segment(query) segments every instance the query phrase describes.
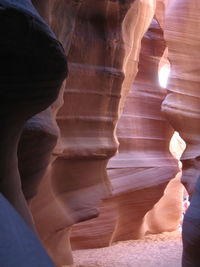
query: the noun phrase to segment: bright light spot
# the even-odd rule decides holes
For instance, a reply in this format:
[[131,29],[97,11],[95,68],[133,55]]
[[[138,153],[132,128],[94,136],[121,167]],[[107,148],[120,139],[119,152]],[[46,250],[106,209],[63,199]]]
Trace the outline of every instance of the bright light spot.
[[175,132],[171,139],[170,144],[170,151],[173,155],[173,156],[179,160],[182,154],[186,147],[186,144],[185,143],[178,133],[179,132]]
[[170,68],[169,64],[166,64],[164,65],[160,68],[158,76],[159,78],[159,83],[161,87],[166,88],[167,86],[167,84],[170,72]]

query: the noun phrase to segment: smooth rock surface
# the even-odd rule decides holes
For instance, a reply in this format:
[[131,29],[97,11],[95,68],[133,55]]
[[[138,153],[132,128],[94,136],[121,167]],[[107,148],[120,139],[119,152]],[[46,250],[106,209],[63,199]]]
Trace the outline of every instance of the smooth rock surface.
[[[55,144],[58,133],[54,120],[56,112],[52,113],[47,110],[37,116],[27,123],[28,136],[35,138],[33,143],[26,142],[26,133],[22,138],[23,146],[32,151],[29,164],[25,165],[26,151],[19,151],[21,164],[22,184],[27,200],[36,194],[39,183],[51,159],[51,165],[41,184],[38,196],[32,203],[32,209],[39,234],[49,253],[59,266],[72,263],[70,241],[71,225],[80,222],[73,227],[71,239],[73,248],[86,248],[107,246],[118,240],[136,239],[148,234],[177,229],[182,209],[181,201],[183,194],[183,188],[179,183],[180,175],[177,161],[169,151],[170,141],[175,128],[189,145],[182,156],[183,168],[183,180],[191,191],[199,173],[198,154],[198,78],[193,69],[198,60],[196,45],[198,41],[198,30],[190,32],[192,18],[197,16],[192,4],[181,2],[180,11],[172,1],[158,0],[156,14],[160,24],[164,28],[169,50],[169,55],[172,66],[172,76],[168,92],[158,86],[157,72],[166,62],[167,53],[160,59],[166,47],[161,30],[155,20],[143,40],[137,79],[133,82],[137,73],[141,40],[152,19],[155,9],[155,1],[91,1],[45,1],[41,3],[36,0],[35,5],[43,16],[49,23],[63,44],[68,55],[70,75],[64,90],[64,104],[58,114],[57,119],[61,134],[52,158],[51,151]],[[160,110],[161,104],[167,93],[169,93],[163,104],[163,110],[173,127],[167,122]],[[188,38],[188,33],[196,36],[191,42]],[[36,168],[32,168],[36,155],[40,155],[35,163]],[[46,119],[48,124],[38,128]],[[121,118],[116,129],[117,120],[122,113]],[[188,47],[194,51],[186,54]],[[168,5],[166,20],[164,14]],[[181,23],[175,16],[181,16]],[[31,128],[34,120],[35,129]],[[62,101],[62,93],[58,101]],[[119,153],[115,156],[119,145]],[[194,86],[191,91],[191,81]],[[39,128],[40,135],[36,136]],[[196,176],[192,180],[187,178]]]
[[[51,8],[50,16],[46,15],[56,33],[65,45],[66,53],[71,42],[68,58],[70,74],[64,94],[64,104],[57,117],[58,124],[61,131],[61,137],[54,153],[55,159],[45,179],[42,183],[37,198],[32,204],[32,208],[39,233],[48,250],[58,265],[71,263],[70,257],[66,256],[70,249],[69,238],[70,226],[77,222],[98,216],[97,206],[101,199],[110,195],[110,183],[107,176],[106,167],[109,158],[115,154],[118,144],[115,133],[116,122],[126,94],[129,89],[129,85],[136,75],[141,39],[153,16],[155,8],[155,1],[128,1],[124,2],[118,1],[91,1],[55,1]],[[71,24],[62,24],[60,20],[56,20],[61,11],[64,17],[64,9],[67,17],[65,21],[71,21]],[[121,94],[123,97],[120,103]],[[69,29],[69,35],[66,34]]]
[[124,109],[117,128],[117,134],[120,145],[118,154],[109,161],[107,169],[112,188],[112,197],[105,200],[100,207],[100,216],[95,219],[75,225],[72,229],[71,241],[73,249],[101,247],[107,246],[116,241],[141,238],[147,233],[158,233],[164,231],[171,231],[177,229],[179,224],[182,211],[182,205],[183,187],[180,183],[180,174],[166,187],[170,180],[174,178],[179,171],[177,159],[173,157],[169,150],[169,145],[174,131],[161,112],[161,104],[166,95],[166,90],[158,85],[158,73],[160,61],[166,47],[162,31],[155,19],[142,40],[142,46],[139,64],[139,71],[125,102]]
[[199,51],[198,47],[200,39],[199,40],[200,22],[199,15],[200,5],[199,1],[180,0],[171,0],[167,9],[164,28],[165,36],[169,50],[169,59],[171,63],[171,73],[168,88],[168,94],[162,105],[162,109],[174,129],[179,132],[186,144],[186,148],[181,157],[183,168],[181,181],[185,186],[190,196],[191,204],[185,216],[183,224],[183,250],[182,267],[195,266],[199,266],[200,262],[199,246],[200,242],[199,233],[199,215],[200,184],[197,180],[200,174],[199,155],[199,151],[200,141],[199,136],[200,130],[199,125],[200,113],[199,74]]
[[200,144],[199,135],[200,131],[199,124],[200,101],[199,84],[200,80],[198,75],[199,67],[199,52],[198,48],[200,25],[200,20],[198,14],[200,9],[200,5],[198,1],[194,1],[186,0],[182,1],[172,0],[167,10],[164,30],[168,48],[169,48],[169,59],[171,63],[171,73],[168,86],[168,94],[162,106],[163,111],[171,124],[180,135],[186,143],[186,148],[181,158],[183,165],[183,170],[182,181],[191,195],[193,192],[195,183],[200,173],[199,162],[199,152]]
[[1,62],[0,69],[0,122],[1,126],[0,137],[0,156],[1,160],[0,169],[0,190],[5,197],[9,200],[29,225],[34,228],[31,216],[29,213],[22,190],[18,166],[18,161],[17,152],[20,136],[26,121],[36,114],[46,109],[57,97],[62,83],[67,74],[66,56],[62,47],[51,30],[38,13],[30,1],[22,0],[17,1],[7,0],[0,1],[0,33],[1,37],[0,44],[0,58]]

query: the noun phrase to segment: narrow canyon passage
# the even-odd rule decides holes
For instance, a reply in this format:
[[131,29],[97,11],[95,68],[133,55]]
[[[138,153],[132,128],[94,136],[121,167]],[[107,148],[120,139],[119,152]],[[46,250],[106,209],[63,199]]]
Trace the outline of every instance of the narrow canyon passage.
[[[199,86],[200,0],[0,0],[0,28],[2,35],[0,42],[0,95],[0,192],[17,211],[10,209],[6,199],[2,203],[9,216],[0,216],[0,267],[50,267],[49,263],[58,267],[200,267],[200,100]],[[14,228],[13,239],[10,230],[9,219],[15,227],[14,215],[17,221],[21,216],[35,231],[35,245],[41,253],[34,252],[30,245],[23,244],[23,236],[28,243],[31,238],[26,233],[26,223],[19,220],[23,233]],[[3,240],[3,236],[14,244],[14,252],[18,257],[12,256],[10,246]],[[7,226],[8,234],[1,228],[1,223]],[[41,260],[41,256],[46,262],[46,266]],[[29,253],[24,253],[26,247]]]

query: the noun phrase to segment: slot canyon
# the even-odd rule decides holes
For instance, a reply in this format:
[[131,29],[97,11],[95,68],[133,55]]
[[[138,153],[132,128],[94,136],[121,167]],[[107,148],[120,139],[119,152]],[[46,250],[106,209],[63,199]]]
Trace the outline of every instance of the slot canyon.
[[200,2],[196,0],[15,0],[0,0],[1,61],[0,74],[1,127],[0,136],[0,190],[0,267],[147,267],[200,267],[200,149],[200,99],[198,69],[199,62],[198,47],[200,43]]

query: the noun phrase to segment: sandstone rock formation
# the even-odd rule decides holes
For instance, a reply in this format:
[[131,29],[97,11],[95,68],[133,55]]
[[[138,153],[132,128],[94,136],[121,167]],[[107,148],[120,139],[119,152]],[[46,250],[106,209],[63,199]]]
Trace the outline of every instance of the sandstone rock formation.
[[[124,99],[137,72],[137,65],[141,39],[153,17],[155,6],[155,0],[148,1],[128,1],[124,2],[114,1],[83,1],[76,11],[80,8],[77,14],[76,24],[68,57],[69,61],[70,76],[67,82],[64,97],[65,104],[59,113],[57,119],[61,132],[61,137],[56,150],[54,154],[57,158],[52,165],[46,178],[42,183],[38,197],[33,203],[32,208],[39,233],[50,254],[58,264],[71,263],[70,255],[66,256],[66,244],[68,240],[69,226],[77,222],[97,216],[96,206],[100,200],[110,194],[109,183],[106,172],[106,166],[109,158],[116,152],[118,144],[114,133],[119,111],[123,106]],[[66,2],[62,1],[52,8],[51,12],[62,10],[64,3],[69,15],[76,1],[66,6]],[[60,30],[54,21],[50,20],[58,35]],[[63,29],[60,34],[61,41],[68,29]],[[120,102],[121,95],[123,96]]]
[[[50,25],[65,47],[65,51],[68,55],[70,75],[56,104],[33,117],[26,123],[18,148],[19,168],[21,175],[23,192],[28,202],[37,194],[31,205],[38,232],[45,247],[58,266],[73,263],[69,238],[72,224],[78,223],[73,227],[71,238],[73,248],[99,247],[108,245],[116,241],[143,237],[143,234],[175,229],[178,225],[181,212],[181,200],[183,189],[179,182],[178,163],[169,151],[169,144],[175,128],[188,144],[182,157],[183,167],[183,182],[188,184],[189,193],[193,191],[193,184],[199,174],[198,153],[198,78],[193,69],[194,65],[198,63],[198,56],[196,48],[198,41],[198,27],[191,26],[193,16],[197,16],[194,2],[198,8],[198,3],[194,1],[171,1],[158,0],[156,15],[165,32],[172,72],[168,95],[163,103],[163,111],[174,129],[169,124],[161,113],[160,108],[167,91],[159,87],[157,75],[159,68],[166,63],[166,55],[161,59],[165,46],[161,30],[156,21],[153,21],[143,40],[137,79],[133,82],[137,72],[141,40],[151,21],[155,10],[155,0],[102,1],[92,0],[81,1],[47,0],[42,2],[34,0],[35,7]],[[64,104],[56,117],[61,133],[56,149],[51,153],[59,134],[55,119],[58,108],[61,104],[64,98]],[[164,17],[166,4],[170,4],[166,19]],[[28,115],[21,105],[27,120],[37,111]],[[41,180],[51,160],[51,164],[42,182]],[[116,124],[121,112],[122,115],[116,132]],[[5,126],[5,133],[1,132],[4,140],[8,129]],[[48,106],[46,103],[37,112]],[[119,145],[119,154],[115,155]],[[41,182],[39,193],[37,188]],[[195,175],[195,179],[188,178]],[[87,222],[77,223],[89,219]],[[13,142],[17,143],[12,135]],[[191,90],[191,80],[193,85]]]
[[2,129],[1,134],[1,164],[0,168],[1,176],[1,191],[7,199],[11,202],[27,223],[32,226],[32,221],[29,214],[21,188],[21,184],[18,170],[17,157],[17,149],[20,136],[23,126],[27,120],[39,112],[45,109],[57,98],[60,86],[67,73],[66,64],[66,58],[63,49],[53,33],[34,8],[30,1],[22,0],[15,2],[7,0],[2,0],[0,4],[0,14],[1,48],[0,55],[1,61],[0,76],[1,88],[1,125]]
[[[56,100],[51,107],[34,116],[29,120],[28,120],[23,128],[23,132],[20,138],[18,153],[19,169],[21,177],[23,191],[27,201],[30,201],[37,193],[40,182],[46,171],[51,159],[52,152],[57,142],[59,134],[59,129],[56,122],[56,115],[63,103],[63,94],[65,86],[65,82]],[[44,1],[32,0],[34,6],[43,18],[49,23],[51,27],[65,46],[67,52],[70,45],[71,37],[73,31],[76,14],[76,10],[78,10],[79,4],[76,0],[76,2],[66,3],[66,1]],[[25,2],[22,1],[21,5],[23,6]]]
[[[19,216],[1,195],[1,243],[0,265],[3,266],[55,266],[45,253],[33,232],[25,225],[25,221],[34,231],[35,228],[33,224],[32,217],[29,212],[25,198],[30,199],[36,191],[38,180],[43,173],[45,168],[44,165],[48,165],[48,157],[42,157],[42,161],[38,163],[37,153],[38,147],[34,147],[35,143],[35,137],[40,139],[40,143],[45,143],[45,148],[51,149],[55,140],[47,144],[41,140],[44,129],[47,131],[46,125],[38,123],[40,114],[33,118],[29,124],[29,131],[31,136],[33,132],[34,140],[30,139],[28,150],[18,149],[19,141],[25,122],[36,114],[46,109],[57,99],[60,87],[67,74],[66,56],[61,44],[47,25],[32,5],[31,1],[27,0],[11,1],[13,0],[2,0],[0,3],[0,32],[1,36],[0,45],[0,58],[1,62],[0,71],[0,115],[1,113],[0,122],[1,126],[0,137],[0,191],[4,196],[13,206],[19,214]],[[26,143],[26,134],[22,135],[21,144]],[[37,129],[33,129],[32,125],[37,125]],[[38,172],[36,176],[34,172]],[[21,178],[19,172],[21,171]]]
[[[58,157],[53,166],[53,176],[55,193],[60,195],[64,192],[65,198],[64,203],[68,202],[72,209],[76,210],[74,221],[79,221],[89,217],[96,216],[95,205],[101,198],[107,196],[107,189],[105,183],[107,183],[106,166],[108,159],[115,154],[118,146],[114,132],[118,115],[120,96],[125,94],[130,81],[135,76],[137,69],[137,61],[140,48],[140,40],[152,18],[154,1],[144,1],[142,5],[139,1],[128,1],[127,3],[113,2],[85,1],[81,5],[78,15],[69,55],[69,68],[71,74],[67,82],[66,90],[64,96],[65,105],[61,109],[57,117],[58,124],[61,131],[61,140],[63,151]],[[141,16],[142,12],[147,12],[145,19]],[[78,198],[81,201],[73,201]],[[69,200],[67,195],[69,191]],[[136,43],[133,39],[137,39]],[[66,173],[68,177],[66,180]]]
[[199,229],[200,225],[200,178],[198,178],[195,188],[191,203],[184,218],[183,225],[183,232],[182,236],[183,242],[182,266],[184,267],[193,266],[199,266],[200,262],[200,233]]
[[[108,166],[108,172],[112,187],[112,197],[104,201],[100,209],[100,214],[99,218],[86,222],[75,225],[72,231],[72,244],[73,248],[90,248],[94,247],[107,246],[113,242],[121,240],[134,239],[142,238],[145,233],[153,233],[176,229],[179,224],[180,216],[182,211],[181,200],[183,192],[183,188],[179,182],[180,176],[170,183],[165,192],[163,199],[157,203],[162,196],[167,185],[170,180],[175,177],[178,171],[178,162],[172,155],[169,150],[169,144],[174,131],[161,113],[161,104],[166,95],[166,90],[160,87],[158,83],[158,73],[160,61],[166,47],[163,37],[163,33],[155,19],[143,39],[139,65],[139,72],[129,94],[125,102],[123,113],[119,121],[117,129],[117,134],[120,145],[118,154],[109,161]],[[176,191],[176,195],[172,196],[170,195]],[[150,211],[156,203],[156,207]]]
[[[18,150],[19,169],[21,177],[22,189],[27,202],[31,205],[31,201],[35,195],[38,194],[37,214],[44,210],[47,203],[43,203],[39,196],[43,193],[43,184],[41,185],[40,195],[38,189],[42,179],[48,167],[49,163],[53,161],[54,157],[52,157],[52,151],[55,146],[59,134],[59,130],[55,120],[56,114],[58,110],[63,103],[63,95],[65,84],[64,84],[57,99],[50,108],[45,110],[28,120],[23,128],[23,132],[20,139]],[[73,30],[76,14],[76,10],[78,10],[79,5],[78,1],[71,1],[71,3],[64,1],[41,1],[33,0],[32,2],[40,14],[48,23],[65,46],[66,54],[70,45],[71,38],[70,35]],[[47,185],[44,190],[45,200],[49,200],[48,195],[50,195],[55,203],[55,199],[51,195],[52,190],[51,184],[48,189]],[[40,229],[44,227],[46,222],[40,221],[40,227],[38,227],[37,231],[42,239],[44,239]],[[71,256],[64,252],[67,258],[66,262],[71,262]],[[55,206],[57,211],[60,209],[56,202]],[[35,222],[37,225],[37,216],[34,217]],[[67,251],[67,244],[64,244],[64,247]],[[52,247],[49,242],[47,247]],[[59,215],[55,220],[59,221]],[[52,208],[51,212],[55,212]],[[49,83],[52,83],[49,78]],[[46,245],[45,240],[43,243]],[[56,62],[57,59],[53,61]],[[55,249],[54,252],[56,254]],[[53,226],[53,219],[52,224]]]
[[37,195],[40,182],[46,171],[51,159],[51,155],[54,148],[56,144],[58,135],[58,130],[55,124],[55,121],[52,120],[52,113],[50,107],[44,111],[36,115],[26,122],[20,140],[18,150],[19,171],[21,175],[22,187],[26,200],[30,202],[33,197]]
[[165,26],[165,36],[169,50],[169,59],[171,63],[171,73],[168,88],[168,95],[163,103],[162,108],[169,121],[176,131],[178,131],[180,135],[186,143],[186,149],[181,158],[183,165],[183,170],[182,181],[190,194],[193,193],[194,186],[200,173],[199,164],[199,150],[200,144],[199,135],[200,131],[199,124],[199,107],[200,102],[198,70],[199,52],[197,48],[199,40],[199,36],[200,22],[198,14],[199,8],[200,7],[197,1],[171,1],[166,15]]
[[194,0],[185,0],[181,1],[175,0],[171,0],[166,14],[165,23],[165,36],[169,50],[169,59],[171,63],[171,73],[168,88],[168,95],[163,103],[162,108],[166,116],[173,127],[180,135],[186,143],[186,148],[181,158],[183,166],[182,182],[186,187],[192,199],[191,205],[185,217],[183,225],[183,259],[182,266],[197,266],[200,264],[199,249],[199,229],[200,221],[199,214],[199,182],[197,183],[195,192],[194,188],[200,173],[199,160],[199,150],[200,142],[199,136],[200,132],[199,123],[199,108],[200,104],[199,83],[199,53],[198,49],[199,41],[200,21],[199,17],[200,3]]

